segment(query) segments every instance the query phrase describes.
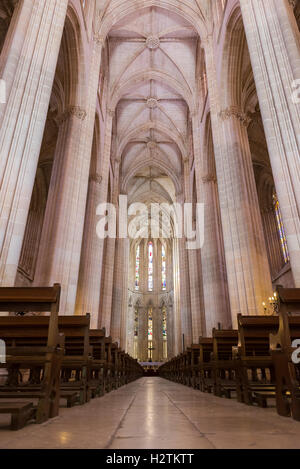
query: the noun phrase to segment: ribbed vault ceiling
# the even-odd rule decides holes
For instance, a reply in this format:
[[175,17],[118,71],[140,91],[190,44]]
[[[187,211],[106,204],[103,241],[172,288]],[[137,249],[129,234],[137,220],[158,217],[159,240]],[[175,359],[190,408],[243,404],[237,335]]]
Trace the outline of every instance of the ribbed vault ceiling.
[[187,21],[174,13],[158,7],[151,7],[139,10],[127,16],[113,27],[108,36],[110,99],[110,107],[116,109],[113,134],[113,138],[116,143],[113,158],[121,159],[121,181],[132,201],[174,201],[176,194],[182,190],[181,184],[183,160],[190,155],[190,116],[197,86],[196,76],[199,36]]

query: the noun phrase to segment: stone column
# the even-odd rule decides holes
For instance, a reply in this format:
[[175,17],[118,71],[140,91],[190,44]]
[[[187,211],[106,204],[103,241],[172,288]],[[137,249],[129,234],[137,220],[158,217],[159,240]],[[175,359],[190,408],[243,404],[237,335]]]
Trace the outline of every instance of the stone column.
[[222,247],[220,241],[222,240],[219,213],[218,207],[219,205],[217,184],[216,177],[212,174],[205,174],[201,179],[201,186],[200,190],[202,202],[205,206],[204,235],[204,245],[202,251],[202,269],[205,311],[206,331],[208,336],[212,336],[212,329],[218,327],[219,322],[224,330],[231,328],[231,318],[227,286],[225,283],[226,277],[226,268],[222,260]]
[[154,291],[158,300],[159,297],[162,291],[162,244],[160,240],[155,240],[154,243],[155,248],[154,271]]
[[160,357],[159,357],[161,342],[162,342],[161,338],[160,329],[160,308],[154,304],[153,309],[153,339],[152,346],[154,349],[152,352],[152,361],[154,362],[158,362]]
[[135,328],[135,311],[136,309],[134,305],[133,299],[134,298],[130,297],[127,307],[128,321],[129,330],[128,333],[127,349],[129,354],[133,357],[134,357],[134,346],[135,334],[134,336]]
[[148,331],[148,320],[147,309],[142,304],[139,308],[139,327],[138,344],[139,358],[144,362],[148,361],[148,335],[147,337]]
[[163,308],[159,306],[158,305],[157,312],[158,334],[158,341],[157,345],[158,353],[157,358],[158,356],[158,361],[162,361],[163,355],[163,312]]
[[262,210],[262,216],[265,234],[267,241],[267,245],[269,256],[269,260],[271,267],[271,272],[273,277],[280,272],[284,265],[284,257],[282,252],[282,248],[280,240],[279,241],[278,227],[274,212],[274,207],[264,206]]
[[181,303],[180,274],[179,244],[179,239],[173,239],[173,250],[172,248],[173,256],[173,267],[174,289],[174,304],[173,308],[174,328],[174,345],[173,352],[175,356],[179,354],[182,350],[182,328],[180,310]]
[[128,284],[129,250],[129,239],[117,239],[116,241],[116,249],[114,275],[114,284],[112,304],[111,334],[114,341],[118,341],[121,347],[125,347],[127,330],[127,308]]
[[237,314],[242,313],[251,315],[264,314],[262,303],[272,292],[271,280],[255,181],[247,130],[247,118],[240,109],[233,106],[223,110],[221,104],[214,60],[214,50],[211,35],[204,43],[206,55],[206,62],[209,94],[211,107],[211,117],[217,175],[224,242],[229,293],[233,328],[237,326]]
[[138,311],[138,319],[139,317],[138,326],[138,356],[139,360],[146,361],[145,359],[144,352],[145,348],[144,345],[145,337],[146,333],[145,314],[143,306],[139,304],[139,305],[135,306],[135,307]]
[[166,304],[167,316],[167,332],[168,354],[168,358],[174,355],[174,344],[176,340],[175,337],[175,319],[174,296],[174,292],[175,288],[174,281],[174,258],[173,249],[174,241],[169,239],[166,246],[167,276],[167,295],[168,303]]
[[66,14],[68,0],[28,0],[18,2],[8,33],[7,41],[0,59],[0,77],[6,82],[7,100],[6,105],[0,105],[0,179],[1,183],[0,194],[0,286],[13,286],[17,271],[36,172],[53,83],[60,46]]
[[[112,114],[108,112],[106,123],[104,153],[101,162],[101,174],[92,175],[90,183],[90,188],[85,225],[85,231],[83,239],[80,266],[80,273],[78,285],[78,291],[76,303],[76,313],[81,314],[85,312],[90,312],[93,316],[93,327],[105,327],[108,334],[110,333],[111,308],[107,311],[103,317],[99,316],[100,301],[101,283],[103,268],[103,252],[105,240],[98,237],[96,229],[99,218],[97,214],[97,205],[107,202],[109,177],[109,165],[111,148],[112,118]],[[107,244],[116,240],[107,239]]]
[[[62,287],[62,293],[60,305],[61,314],[70,315],[74,314],[77,290],[83,235],[91,158],[99,77],[101,60],[102,42],[94,38],[91,57],[89,79],[84,90],[86,92],[85,109],[73,105],[66,113],[66,119],[61,128],[54,162],[43,231],[40,247],[39,260],[36,277],[38,283],[51,284],[58,281]],[[94,305],[83,299],[82,303],[90,313],[97,313],[99,309],[94,309]],[[92,295],[82,283],[82,292],[86,294],[88,299],[95,298],[95,291]]]
[[[188,251],[186,248],[186,239],[183,233],[182,239],[178,239],[179,264],[180,292],[180,306],[181,328],[181,333],[184,334],[184,338],[185,348],[191,345],[192,341],[192,322],[191,305],[191,301],[189,285],[189,266]],[[183,208],[184,198],[182,196],[180,202]],[[181,342],[180,351],[182,348],[182,335],[181,336]]]
[[127,306],[128,302],[128,283],[129,261],[129,254],[130,250],[129,245],[129,239],[123,239],[123,256],[124,262],[123,260],[122,279],[122,297],[121,302],[122,300],[121,323],[120,325],[121,329],[121,335],[120,333],[121,339],[120,344],[122,348],[126,351],[128,324]]
[[[100,199],[102,177],[98,174],[92,174],[90,178],[86,211],[85,220],[85,224],[83,240],[78,284],[76,304],[76,315],[91,313],[91,328],[98,328],[98,322],[99,302],[100,296],[99,285],[99,276],[101,279],[101,265],[99,265],[98,247],[100,242],[96,232],[97,218],[96,209]],[[109,334],[109,329],[105,323],[99,327],[107,327],[106,333]]]
[[169,301],[169,303],[166,308],[167,310],[167,346],[168,360],[174,356],[174,337],[175,333],[174,328],[174,314],[173,305],[171,301]]
[[115,254],[116,252],[116,240],[112,238],[108,238],[105,251],[103,258],[102,274],[104,278],[102,284],[100,302],[100,308],[98,326],[101,327],[105,327],[109,335],[110,334],[111,322],[114,279]]
[[293,10],[294,1],[289,0],[243,0],[241,7],[246,34],[266,136],[276,189],[282,213],[289,250],[292,270],[296,286],[300,288],[300,143],[300,102],[299,91],[297,96],[295,80],[300,80],[300,70],[299,33]]
[[[201,291],[202,289],[200,284],[201,280],[198,262],[197,250],[187,250],[187,254],[189,273],[189,288],[190,292],[191,318],[192,336],[185,338],[185,342],[186,346],[190,346],[193,343],[198,343],[199,336],[203,334],[203,310],[201,307]],[[191,171],[189,157],[184,162],[184,176],[185,198],[186,203],[192,203],[192,194],[190,178]],[[196,226],[196,222],[195,224],[194,229]]]
[[223,236],[221,224],[218,189],[215,173],[215,156],[205,144],[201,149],[201,140],[207,142],[206,137],[203,133],[205,128],[200,128],[199,123],[199,117],[196,113],[193,118],[193,136],[195,163],[197,201],[204,204],[204,245],[201,251],[201,262],[204,314],[202,329],[198,337],[201,335],[211,336],[213,328],[221,323],[225,329],[231,327],[231,318],[227,285],[226,280],[226,271],[223,242]]

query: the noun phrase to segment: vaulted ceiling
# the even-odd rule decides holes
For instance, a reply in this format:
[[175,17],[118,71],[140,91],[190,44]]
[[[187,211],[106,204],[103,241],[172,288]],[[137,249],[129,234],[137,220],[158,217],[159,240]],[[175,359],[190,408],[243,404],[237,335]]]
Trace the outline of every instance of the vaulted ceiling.
[[113,136],[115,142],[113,158],[121,159],[121,185],[132,201],[154,202],[175,201],[176,194],[182,190],[182,161],[190,155],[190,115],[193,110],[194,99],[198,84],[196,77],[199,37],[191,25],[182,18],[171,12],[157,7],[150,7],[133,13],[114,26],[108,37],[109,61],[110,107],[116,109]]

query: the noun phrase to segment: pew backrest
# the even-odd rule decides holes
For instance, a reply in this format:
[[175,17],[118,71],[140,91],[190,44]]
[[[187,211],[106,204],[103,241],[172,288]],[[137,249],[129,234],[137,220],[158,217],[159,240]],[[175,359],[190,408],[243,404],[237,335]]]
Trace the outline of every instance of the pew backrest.
[[212,353],[213,353],[213,338],[200,338],[199,341],[200,350],[199,359],[199,363],[206,363],[210,362]]
[[278,330],[279,322],[278,316],[244,316],[240,314],[238,316],[239,354],[244,357],[257,356],[270,356],[270,342],[269,340],[270,334],[274,333]]
[[233,360],[233,354],[232,349],[238,345],[238,330],[221,330],[213,329],[213,356],[214,360]]
[[278,310],[279,318],[279,325],[277,333],[270,334],[270,346],[272,350],[281,349],[290,349],[293,339],[300,339],[300,288],[286,289],[282,287],[277,287]]
[[14,316],[0,317],[0,338],[5,340],[2,335],[7,334],[12,338],[16,339],[21,337],[23,327],[28,330],[27,324],[32,326],[35,335],[40,333],[43,338],[47,337],[47,346],[55,346],[57,342],[58,332],[58,317],[61,287],[58,283],[51,287],[6,287],[0,288],[0,311],[11,313],[42,313],[47,312],[51,313],[48,319],[47,330],[43,327],[41,317],[31,316],[33,317],[16,317]]

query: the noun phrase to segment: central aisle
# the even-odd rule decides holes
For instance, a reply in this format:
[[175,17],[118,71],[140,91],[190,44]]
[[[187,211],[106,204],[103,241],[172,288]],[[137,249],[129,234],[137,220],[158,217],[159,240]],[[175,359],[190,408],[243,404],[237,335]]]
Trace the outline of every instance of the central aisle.
[[267,448],[300,448],[300,423],[277,415],[274,409],[264,409],[249,407],[232,400],[221,399],[159,378],[143,378],[138,381],[91,402],[84,406],[79,406],[72,409],[61,409],[60,417],[41,426],[31,425],[15,434],[4,427],[6,416],[0,416],[0,448],[75,448],[138,449],[142,448],[162,449]]

